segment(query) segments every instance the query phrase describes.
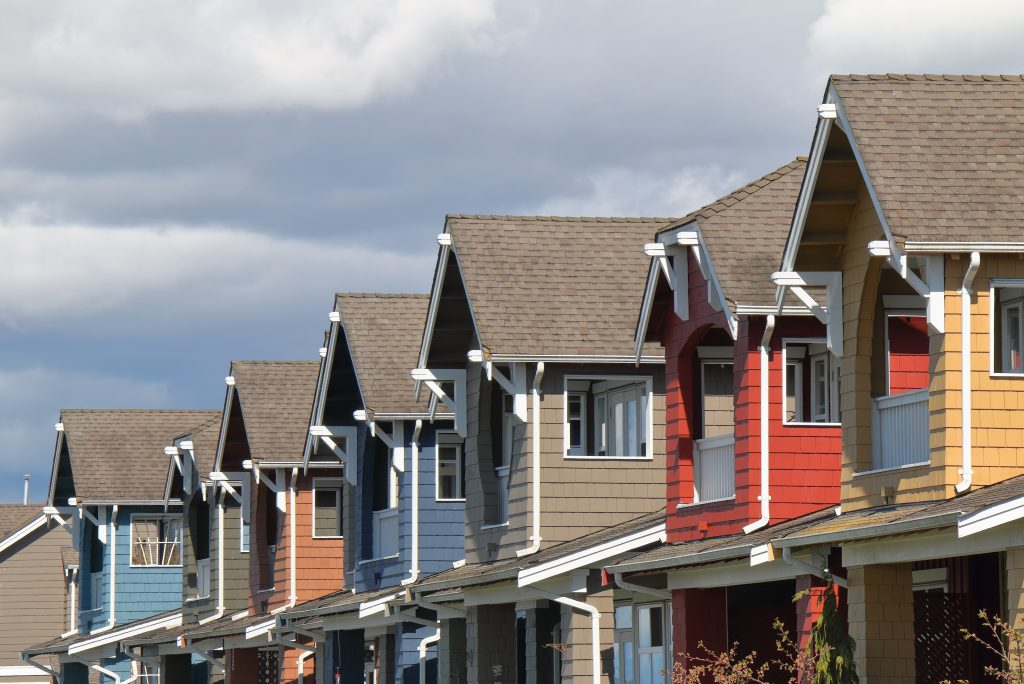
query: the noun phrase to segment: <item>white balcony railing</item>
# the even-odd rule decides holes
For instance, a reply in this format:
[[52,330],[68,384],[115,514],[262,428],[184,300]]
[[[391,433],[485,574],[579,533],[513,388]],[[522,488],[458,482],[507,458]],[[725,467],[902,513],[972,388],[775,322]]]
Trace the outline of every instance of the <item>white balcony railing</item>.
[[733,434],[696,440],[694,447],[694,476],[695,502],[709,501],[728,498],[735,495],[735,442]]
[[210,559],[206,558],[197,560],[197,569],[196,592],[197,598],[207,598],[210,594]]
[[872,402],[873,469],[879,470],[929,462],[929,433],[928,388],[895,395],[875,398]]
[[509,488],[509,477],[510,467],[506,465],[495,469],[497,488],[497,503],[496,520],[498,524],[508,522]]
[[372,549],[374,558],[384,558],[397,555],[399,551],[399,508],[396,507],[373,512],[373,540]]

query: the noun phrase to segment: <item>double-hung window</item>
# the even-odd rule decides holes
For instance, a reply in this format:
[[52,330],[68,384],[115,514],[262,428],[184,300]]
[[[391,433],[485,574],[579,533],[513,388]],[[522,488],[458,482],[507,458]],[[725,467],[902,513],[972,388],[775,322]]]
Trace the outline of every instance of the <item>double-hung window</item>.
[[181,565],[182,521],[179,516],[140,515],[131,517],[131,567],[164,567]]
[[331,539],[343,537],[342,517],[343,503],[343,481],[339,479],[314,478],[313,487],[313,537],[320,539]]
[[652,386],[651,378],[613,377],[598,378],[572,377],[566,379],[564,435],[565,456],[575,457],[641,458],[653,455],[649,438],[651,418],[650,409]]
[[625,684],[663,684],[671,679],[669,671],[671,639],[670,633],[669,606],[665,603],[634,604],[624,603],[615,605],[614,616],[615,640],[613,655],[616,680]]
[[995,318],[993,328],[999,331],[993,338],[993,373],[1016,374],[1024,373],[1024,281],[1003,284],[996,280],[992,287],[993,313]]
[[462,501],[465,497],[463,445],[455,433],[445,433],[438,433],[438,438],[436,450],[436,500],[441,501]]
[[793,424],[834,424],[839,422],[839,362],[828,350],[824,340],[797,339],[783,341],[783,355],[785,372],[783,379],[783,422]]

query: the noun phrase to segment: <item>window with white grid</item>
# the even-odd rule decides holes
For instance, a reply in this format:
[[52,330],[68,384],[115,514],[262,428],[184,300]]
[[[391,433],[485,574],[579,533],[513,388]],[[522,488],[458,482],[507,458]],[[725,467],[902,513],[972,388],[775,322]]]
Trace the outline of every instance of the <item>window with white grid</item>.
[[164,567],[181,566],[182,522],[180,517],[170,516],[145,515],[132,517],[131,526],[131,567]]

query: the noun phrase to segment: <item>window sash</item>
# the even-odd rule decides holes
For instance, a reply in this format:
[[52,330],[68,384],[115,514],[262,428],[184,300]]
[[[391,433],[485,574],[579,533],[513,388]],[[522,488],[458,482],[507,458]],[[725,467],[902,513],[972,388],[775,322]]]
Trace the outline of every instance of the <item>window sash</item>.
[[828,422],[829,418],[829,363],[827,355],[821,354],[811,358],[811,409],[813,422]]
[[437,444],[436,500],[440,501],[459,501],[464,500],[464,489],[462,459],[462,446],[454,444]]
[[320,482],[314,480],[313,513],[313,538],[339,538],[343,536],[342,520],[343,492],[341,483],[336,481]]
[[1000,304],[1001,312],[1001,329],[1002,365],[1001,372],[1012,373],[1024,373],[1024,300],[1018,298]]
[[651,381],[647,378],[609,376],[598,378],[566,378],[565,411],[565,455],[582,457],[643,458],[650,456],[648,439],[651,405],[650,401]]

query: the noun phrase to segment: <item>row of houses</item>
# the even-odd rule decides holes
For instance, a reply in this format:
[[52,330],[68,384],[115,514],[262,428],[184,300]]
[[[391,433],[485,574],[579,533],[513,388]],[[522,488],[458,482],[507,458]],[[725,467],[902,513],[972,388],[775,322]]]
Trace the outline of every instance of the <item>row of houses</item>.
[[[862,682],[982,681],[994,654],[962,638],[960,628],[979,630],[982,609],[1024,629],[1024,381],[1024,81],[1021,76],[832,76],[817,112],[810,153],[681,218],[588,218],[449,215],[438,238],[437,259],[429,295],[338,294],[317,361],[237,361],[231,364],[221,411],[61,411],[47,502],[0,539],[0,682],[522,682],[664,683],[673,665],[706,648],[774,654],[776,619],[804,646],[827,591],[836,591]],[[18,583],[16,569],[36,567],[37,588]]]

